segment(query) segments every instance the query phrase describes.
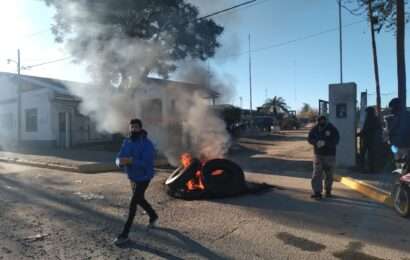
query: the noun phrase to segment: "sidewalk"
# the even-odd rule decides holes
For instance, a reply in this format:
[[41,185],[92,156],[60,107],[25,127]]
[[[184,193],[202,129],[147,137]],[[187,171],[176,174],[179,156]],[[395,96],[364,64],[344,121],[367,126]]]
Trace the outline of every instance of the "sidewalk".
[[[85,173],[95,173],[117,171],[118,169],[114,163],[114,159],[117,153],[115,152],[95,150],[79,149],[49,149],[45,150],[17,151],[12,152],[0,151],[0,161],[3,162],[14,163],[28,165],[37,167],[70,171]],[[167,165],[167,161],[162,158],[158,158],[156,161],[156,167]]]

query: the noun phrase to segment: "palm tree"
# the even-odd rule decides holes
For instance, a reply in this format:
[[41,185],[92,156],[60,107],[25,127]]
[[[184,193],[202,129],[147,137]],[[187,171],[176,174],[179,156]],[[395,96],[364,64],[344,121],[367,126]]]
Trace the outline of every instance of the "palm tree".
[[277,117],[280,112],[288,113],[289,109],[288,105],[286,103],[285,99],[281,97],[273,96],[275,97],[267,99],[262,106],[263,111],[272,113]]

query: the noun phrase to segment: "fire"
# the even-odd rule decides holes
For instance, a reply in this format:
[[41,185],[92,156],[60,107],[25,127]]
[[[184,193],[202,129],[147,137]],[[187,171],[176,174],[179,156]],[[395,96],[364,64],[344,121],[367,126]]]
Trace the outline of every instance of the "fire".
[[187,190],[191,191],[196,190],[205,190],[205,186],[203,182],[203,176],[200,171],[198,171],[195,173],[195,177],[187,182],[186,185]]
[[[198,190],[205,190],[204,179],[200,169],[198,170],[193,178],[186,183],[186,186],[187,190],[191,191]],[[192,155],[188,153],[185,153],[181,155],[181,163],[184,168],[186,168],[191,164],[193,159]],[[203,165],[205,162],[206,161],[202,161],[201,165]]]
[[181,163],[184,168],[187,168],[191,163],[193,159],[191,155],[189,153],[185,153],[181,155]]

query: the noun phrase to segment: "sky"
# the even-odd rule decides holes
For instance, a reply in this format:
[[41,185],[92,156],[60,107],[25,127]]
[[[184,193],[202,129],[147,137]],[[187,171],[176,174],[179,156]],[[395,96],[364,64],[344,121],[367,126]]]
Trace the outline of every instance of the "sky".
[[[339,67],[338,8],[336,0],[257,0],[256,3],[213,17],[225,29],[220,41],[222,45],[214,58],[208,61],[212,71],[230,80],[235,87],[234,94],[228,101],[232,104],[246,108],[250,106],[248,37],[251,36],[252,82],[253,108],[262,105],[265,100],[274,96],[283,97],[292,109],[299,110],[305,102],[317,108],[318,99],[328,100],[328,85],[340,81]],[[15,0],[0,2],[0,32],[2,36],[0,43],[0,71],[16,72],[16,64],[7,59],[17,60],[17,48],[21,49],[21,62],[23,67],[61,59],[70,56],[62,44],[56,44],[50,30],[53,20],[54,10],[38,0]],[[343,58],[344,82],[356,82],[359,92],[367,90],[370,106],[375,103],[375,86],[369,26],[364,17],[353,16],[343,9]],[[393,32],[383,32],[377,35],[377,41],[382,99],[383,106],[397,93],[397,88],[395,36]],[[83,65],[73,63],[68,59],[57,62],[22,70],[22,74],[86,82],[91,81]],[[208,14],[245,1],[243,0],[189,0],[193,3],[200,5],[201,14]],[[409,79],[410,49],[408,24],[406,28],[406,43],[407,79]]]

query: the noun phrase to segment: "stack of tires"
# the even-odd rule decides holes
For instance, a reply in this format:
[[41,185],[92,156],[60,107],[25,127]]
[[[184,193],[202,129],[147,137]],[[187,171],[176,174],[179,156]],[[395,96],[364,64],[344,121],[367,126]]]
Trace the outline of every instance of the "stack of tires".
[[[215,159],[207,161],[202,167],[200,160],[194,159],[188,167],[181,167],[175,170],[167,179],[165,183],[168,187],[168,194],[174,197],[185,199],[219,198],[237,195],[243,193],[246,189],[246,185],[243,170],[235,163],[226,159]],[[190,179],[194,178],[196,171],[201,171],[205,188],[204,190],[196,190],[190,191],[186,189],[186,184]]]

